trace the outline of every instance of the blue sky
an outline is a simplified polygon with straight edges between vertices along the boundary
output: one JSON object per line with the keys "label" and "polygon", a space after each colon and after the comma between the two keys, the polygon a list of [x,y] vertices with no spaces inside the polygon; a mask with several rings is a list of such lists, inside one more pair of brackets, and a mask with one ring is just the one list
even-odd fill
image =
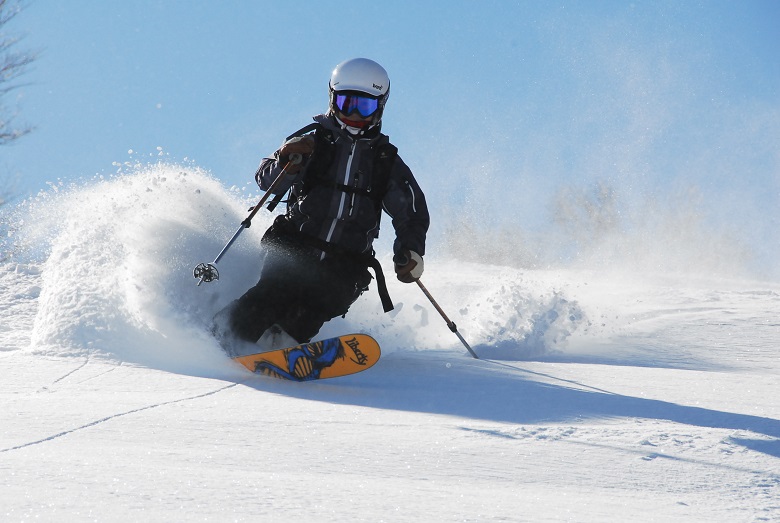
{"label": "blue sky", "polygon": [[20,197],[46,188],[47,182],[72,181],[115,173],[117,162],[158,158],[158,146],[170,161],[191,161],[228,185],[247,186],[260,159],[274,150],[284,137],[327,108],[327,82],[333,66],[345,59],[362,55],[380,61],[390,73],[392,90],[383,126],[417,176],[435,208],[453,207],[485,220],[497,195],[512,205],[503,218],[531,223],[545,216],[543,206],[562,187],[604,180],[635,198],[667,198],[671,189],[696,187],[719,221],[763,206],[764,216],[742,224],[758,235],[777,228],[780,182],[778,148],[780,133],[780,1],[645,2],[393,1],[374,7],[356,1],[351,8],[343,2],[32,0],[11,29],[26,36],[22,45],[41,54],[12,98],[23,120],[37,127],[33,133],[0,151],[0,166],[15,177]]}

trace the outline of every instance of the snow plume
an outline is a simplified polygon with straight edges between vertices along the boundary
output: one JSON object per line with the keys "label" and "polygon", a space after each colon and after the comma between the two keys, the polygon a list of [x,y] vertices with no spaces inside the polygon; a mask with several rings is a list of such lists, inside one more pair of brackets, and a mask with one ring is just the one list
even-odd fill
{"label": "snow plume", "polygon": [[[211,368],[225,367],[218,347],[203,328],[216,310],[228,300],[219,293],[232,290],[229,276],[217,287],[197,288],[191,271],[196,261],[212,261],[224,238],[230,238],[229,223],[240,224],[239,203],[218,182],[199,169],[159,163],[147,166],[136,165],[115,177],[66,188],[58,186],[26,203],[14,241],[29,259],[43,258],[41,287],[31,340],[31,350],[53,355],[100,356],[154,367],[207,375]],[[252,268],[254,254],[238,246],[232,254],[234,262]],[[251,244],[255,235],[247,232],[244,242]],[[226,260],[225,268],[233,266]]]}
{"label": "snow plume", "polygon": [[[638,198],[600,180],[589,186],[566,185],[559,188],[546,207],[547,223],[536,230],[515,222],[511,216],[499,223],[488,224],[469,213],[463,214],[451,224],[444,237],[444,247],[451,256],[469,261],[493,263],[521,268],[588,268],[623,273],[673,273],[736,277],[772,277],[772,269],[761,262],[761,253],[757,252],[743,232],[735,226],[718,222],[706,209],[700,192],[694,188],[664,197],[653,195]],[[763,245],[764,250],[771,250],[772,245]]]}
{"label": "snow plume", "polygon": [[[568,339],[576,331],[581,330],[588,325],[587,315],[576,301],[569,296],[569,288],[556,275],[545,271],[527,272],[505,267],[433,258],[426,263],[425,285],[460,332],[476,350],[481,357],[510,360],[544,359],[565,350]],[[416,286],[389,281],[389,290],[396,308],[388,314],[383,313],[373,288],[363,295],[344,319],[336,318],[324,327],[322,334],[335,334],[351,331],[375,333],[382,341],[383,351],[412,350],[465,350],[456,336],[450,332],[444,320]],[[389,266],[389,257],[382,265]]]}
{"label": "snow plume", "polygon": [[[220,281],[197,285],[191,271],[198,262],[212,262],[260,196],[224,187],[207,173],[190,166],[159,163],[125,165],[115,176],[66,187],[58,185],[19,206],[10,222],[15,232],[11,238],[17,265],[6,281],[22,273],[31,280],[22,294],[35,294],[35,309],[25,326],[18,318],[19,331],[29,331],[30,351],[46,355],[105,358],[182,373],[211,376],[216,370],[229,368],[216,342],[207,333],[212,316],[257,281],[262,262],[261,237],[275,215],[261,211],[219,263]],[[515,270],[489,265],[447,261],[440,256],[427,257],[426,285],[463,334],[486,355],[510,359],[527,359],[562,349],[566,339],[586,319],[574,300],[567,298],[559,285]],[[387,246],[377,246],[396,308],[390,315],[383,312],[374,286],[359,299],[347,316],[327,323],[318,338],[360,330],[381,339],[384,352],[412,350],[464,350],[460,343],[416,285],[403,285],[392,277],[391,253]]]}

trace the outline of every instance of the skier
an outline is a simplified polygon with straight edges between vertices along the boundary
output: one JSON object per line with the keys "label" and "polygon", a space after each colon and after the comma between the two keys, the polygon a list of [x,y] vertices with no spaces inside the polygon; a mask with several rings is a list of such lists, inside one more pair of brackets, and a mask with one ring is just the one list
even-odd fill
{"label": "skier", "polygon": [[329,82],[330,100],[328,112],[314,117],[314,122],[290,136],[272,156],[262,160],[255,177],[261,189],[267,190],[284,169],[283,177],[272,192],[276,196],[271,208],[289,191],[286,214],[278,216],[261,240],[265,254],[259,282],[215,316],[214,331],[228,353],[235,354],[235,339],[258,344],[268,350],[310,341],[326,321],[346,314],[349,308],[368,287],[372,278],[367,268],[374,270],[385,311],[392,309],[380,265],[374,257],[373,242],[378,236],[382,209],[391,217],[396,236],[393,247],[395,271],[400,282],[411,283],[420,278],[424,268],[423,259],[429,216],[424,196],[411,171],[397,154],[397,150],[381,132],[381,121],[389,93],[389,78],[384,68],[372,60],[358,57],[341,63],[333,71]]}

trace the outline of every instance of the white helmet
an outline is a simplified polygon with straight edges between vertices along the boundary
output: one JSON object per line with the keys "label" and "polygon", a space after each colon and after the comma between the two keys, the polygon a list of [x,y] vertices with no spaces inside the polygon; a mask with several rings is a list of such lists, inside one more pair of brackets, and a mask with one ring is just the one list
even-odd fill
{"label": "white helmet", "polygon": [[330,109],[334,113],[339,110],[336,105],[336,93],[342,93],[346,91],[361,93],[377,100],[376,116],[373,121],[374,126],[381,120],[383,110],[389,96],[389,78],[385,69],[377,63],[369,59],[363,58],[355,58],[343,62],[336,66],[332,73],[329,84],[330,90]]}

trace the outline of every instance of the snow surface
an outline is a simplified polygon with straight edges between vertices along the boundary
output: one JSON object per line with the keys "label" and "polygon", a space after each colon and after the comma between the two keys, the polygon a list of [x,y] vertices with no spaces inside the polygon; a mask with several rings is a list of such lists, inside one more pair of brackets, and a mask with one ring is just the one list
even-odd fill
{"label": "snow surface", "polygon": [[[347,316],[326,324],[320,336],[359,331],[374,335],[383,347],[383,358],[369,371],[345,378],[300,384],[251,375],[225,357],[203,328],[215,312],[255,282],[260,266],[259,239],[273,216],[261,212],[220,263],[220,281],[198,287],[190,272],[196,263],[212,260],[239,225],[255,196],[229,189],[196,167],[162,164],[129,167],[117,176],[68,188],[59,186],[17,206],[2,219],[10,231],[0,269],[0,520],[310,521],[780,521],[780,404],[778,386],[780,331],[780,283],[755,279],[571,265],[533,269],[494,265],[429,253],[423,281],[483,360],[472,359],[417,287],[388,279],[396,310],[384,315],[374,288],[363,296]],[[392,267],[385,247],[380,257],[386,270]]]}

